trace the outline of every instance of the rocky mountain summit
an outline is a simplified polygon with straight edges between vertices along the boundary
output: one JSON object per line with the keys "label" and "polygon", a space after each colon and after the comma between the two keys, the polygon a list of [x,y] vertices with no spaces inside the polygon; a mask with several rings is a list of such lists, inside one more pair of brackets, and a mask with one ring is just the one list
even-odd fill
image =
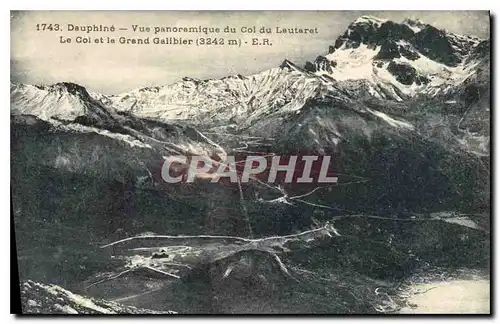
{"label": "rocky mountain summit", "polygon": [[[488,40],[483,40],[477,37],[460,35],[441,30],[423,22],[406,19],[400,23],[395,22],[370,16],[362,16],[348,26],[347,30],[330,46],[326,55],[321,55],[312,63],[306,63],[306,69],[319,75],[326,75],[338,80],[357,80],[368,81],[371,85],[370,91],[376,96],[398,100],[422,94],[432,97],[444,93],[449,93],[451,88],[460,86],[465,80],[476,72],[478,66],[488,59],[489,53],[483,49],[488,46]],[[377,87],[383,87],[384,91],[378,91]]]}

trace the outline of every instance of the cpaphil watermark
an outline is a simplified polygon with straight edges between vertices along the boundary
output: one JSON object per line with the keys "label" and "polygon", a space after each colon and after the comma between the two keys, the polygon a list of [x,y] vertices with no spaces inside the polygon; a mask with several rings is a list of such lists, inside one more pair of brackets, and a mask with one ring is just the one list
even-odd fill
{"label": "cpaphil watermark", "polygon": [[228,156],[221,160],[217,160],[207,155],[196,155],[192,156],[178,155],[165,157],[161,170],[161,178],[168,183],[193,182],[197,179],[205,179],[211,182],[216,183],[224,179],[233,183],[242,182],[248,182],[252,179],[256,179],[270,183],[280,182],[287,183],[338,183],[338,178],[333,173],[331,166],[331,156],[319,155],[307,155],[273,156],[250,155],[238,161],[235,156]]}

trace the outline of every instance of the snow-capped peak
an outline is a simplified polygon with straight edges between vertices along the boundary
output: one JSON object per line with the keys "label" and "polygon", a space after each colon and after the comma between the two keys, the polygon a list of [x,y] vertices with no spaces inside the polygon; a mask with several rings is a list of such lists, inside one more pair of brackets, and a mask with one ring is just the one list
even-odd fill
{"label": "snow-capped peak", "polygon": [[384,19],[369,15],[363,15],[355,20],[351,25],[356,24],[370,23],[373,24],[379,24],[379,25],[387,21],[387,19]]}
{"label": "snow-capped peak", "polygon": [[334,45],[330,46],[327,54],[318,56],[314,62],[307,62],[305,66],[306,70],[320,76],[326,76],[338,81],[362,81],[371,85],[369,92],[381,98],[402,100],[404,96],[414,96],[418,94],[435,95],[461,83],[475,71],[475,66],[488,55],[481,54],[488,51],[480,50],[481,39],[475,37],[458,35],[436,28],[417,19],[406,19],[401,23],[370,16],[362,16],[349,25],[346,31],[336,40]]}
{"label": "snow-capped peak", "polygon": [[402,24],[404,24],[411,28],[415,33],[418,33],[419,32],[427,26],[428,25],[421,20],[419,19],[415,19],[407,18],[402,21]]}
{"label": "snow-capped peak", "polygon": [[98,123],[107,122],[111,117],[109,110],[103,106],[101,102],[92,97],[85,88],[77,84],[68,82],[63,82],[50,85],[28,85],[11,83],[11,113],[15,115],[33,115],[45,120],[55,119],[69,121],[73,121],[79,117],[84,117],[89,121],[91,120]]}
{"label": "snow-capped peak", "polygon": [[286,68],[291,70],[300,72],[304,72],[304,70],[303,69],[299,67],[295,64],[287,59],[285,59],[280,66],[281,69]]}

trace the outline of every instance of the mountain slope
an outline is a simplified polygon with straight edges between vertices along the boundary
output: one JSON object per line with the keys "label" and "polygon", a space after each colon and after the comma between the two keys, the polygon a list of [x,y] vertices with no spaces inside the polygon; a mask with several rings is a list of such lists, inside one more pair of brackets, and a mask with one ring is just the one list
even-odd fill
{"label": "mountain slope", "polygon": [[247,77],[239,75],[226,77],[219,80],[201,80],[190,78],[185,78],[181,81],[168,86],[151,88],[145,88],[114,96],[108,97],[108,104],[121,111],[126,111],[140,117],[154,118],[159,120],[190,119],[192,123],[204,123],[206,118],[210,118],[212,123],[240,122],[251,116],[255,117],[278,111],[294,111],[300,108],[307,98],[313,97],[327,89],[326,82],[312,75],[309,75],[289,61],[284,61],[280,67],[272,69]]}
{"label": "mountain slope", "polygon": [[[304,253],[285,253],[287,266],[300,272],[305,284],[298,289],[295,282],[280,283],[269,273],[276,273],[265,259],[258,277],[220,279],[220,292],[214,290],[210,268],[174,285],[166,284],[164,279],[124,276],[94,288],[139,307],[162,310],[166,304],[181,312],[216,312],[241,312],[243,304],[262,309],[265,300],[269,310],[293,312],[374,312],[370,299],[386,298],[380,284],[367,277],[392,281],[409,275],[417,267],[438,266],[483,265],[489,262],[489,235],[483,229],[489,228],[490,198],[490,82],[489,41],[448,33],[418,21],[391,22],[372,17],[362,17],[351,24],[323,56],[301,68],[287,60],[278,67],[252,75],[205,80],[186,78],[171,85],[144,88],[116,95],[95,94],[72,82],[45,86],[11,84],[11,171],[12,201],[21,278],[60,285],[87,297],[88,278],[104,278],[115,270],[116,262],[98,248],[108,242],[145,234],[250,236],[258,237],[284,235],[315,227],[318,223],[331,221],[342,235]],[[338,184],[314,188],[282,183],[211,183],[204,180],[174,184],[164,182],[160,173],[167,155],[204,155],[222,159],[231,153],[242,159],[255,153],[270,155],[330,155]],[[35,285],[42,290],[27,290],[24,295],[41,292],[43,296],[54,287]],[[35,312],[47,309],[47,305],[25,301]],[[369,297],[362,300],[352,294],[353,277],[359,293]],[[63,293],[62,297],[74,310],[77,306]],[[271,308],[261,294],[273,296]],[[160,291],[151,291],[159,283],[166,285]],[[238,264],[250,264],[243,254]],[[339,302],[330,302],[334,293]]]}
{"label": "mountain slope", "polygon": [[28,114],[37,116],[43,119],[47,119],[51,118],[69,121],[84,117],[97,123],[102,123],[107,121],[112,118],[109,108],[102,105],[93,99],[84,87],[73,83],[64,82],[48,86],[36,86],[11,83],[11,113],[16,114]]}

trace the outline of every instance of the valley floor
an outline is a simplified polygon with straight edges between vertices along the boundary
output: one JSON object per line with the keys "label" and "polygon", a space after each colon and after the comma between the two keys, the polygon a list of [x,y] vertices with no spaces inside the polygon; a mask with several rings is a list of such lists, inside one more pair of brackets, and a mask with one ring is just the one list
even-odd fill
{"label": "valley floor", "polygon": [[399,314],[490,314],[490,281],[486,279],[479,279],[475,280],[456,280],[418,284],[411,287],[411,296],[408,301],[408,306],[400,310]]}

